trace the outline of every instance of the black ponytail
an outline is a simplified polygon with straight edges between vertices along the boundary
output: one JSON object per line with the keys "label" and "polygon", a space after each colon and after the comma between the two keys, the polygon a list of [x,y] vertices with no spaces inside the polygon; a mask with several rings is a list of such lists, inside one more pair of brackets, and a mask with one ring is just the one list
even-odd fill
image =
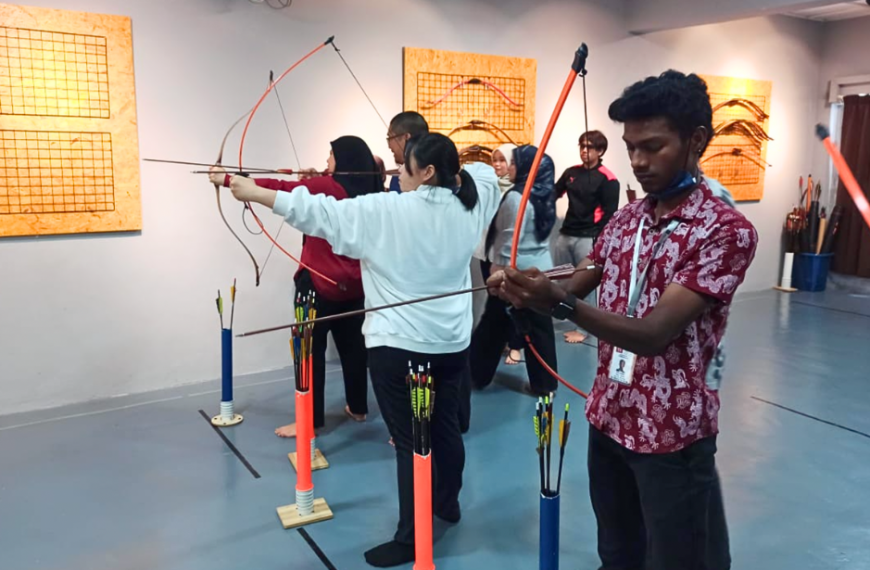
{"label": "black ponytail", "polygon": [[[479,197],[475,182],[469,174],[460,168],[458,152],[452,140],[440,133],[428,133],[411,138],[405,145],[405,169],[411,174],[411,157],[418,167],[434,166],[435,174],[430,185],[449,188],[467,210],[472,210],[477,205]],[[460,176],[460,186],[456,186],[456,175]]]}
{"label": "black ponytail", "polygon": [[479,197],[475,182],[469,173],[462,169],[459,174],[461,182],[461,185],[455,193],[457,197],[466,209],[470,211],[477,205]]}

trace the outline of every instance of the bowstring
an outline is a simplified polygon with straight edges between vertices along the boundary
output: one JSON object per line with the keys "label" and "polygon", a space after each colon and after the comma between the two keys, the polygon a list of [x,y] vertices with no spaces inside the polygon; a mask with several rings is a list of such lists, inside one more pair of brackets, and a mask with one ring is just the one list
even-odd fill
{"label": "bowstring", "polygon": [[[283,105],[276,85],[273,89],[275,94],[285,127],[287,132],[297,165],[297,169],[302,170],[301,163],[297,150]],[[273,71],[270,71],[270,83],[273,81],[274,75]]]}
{"label": "bowstring", "polygon": [[[297,165],[297,170],[302,171],[301,163],[284,108],[276,85],[273,85],[273,91],[277,100],[280,111]],[[264,272],[275,246],[274,242],[272,242],[260,274]],[[286,222],[282,219],[275,236],[275,242],[279,241],[278,240]],[[270,70],[269,78],[270,84],[274,83],[274,72]]]}
{"label": "bowstring", "polygon": [[584,72],[581,78],[582,78],[583,100],[584,119],[586,132],[590,131],[589,130],[588,111],[587,97],[586,84],[586,75]]}
{"label": "bowstring", "polygon": [[385,127],[389,128],[387,123],[381,114],[355,74],[341,53],[341,50],[337,47],[333,41],[331,44],[336,53],[361,90],[375,112]]}
{"label": "bowstring", "polygon": [[[585,68],[581,76],[582,81],[583,99],[584,122],[585,126],[585,133],[589,133],[588,108],[587,98],[586,83],[586,74]],[[587,172],[588,183],[592,184],[591,183],[591,170],[587,168],[586,170]],[[587,144],[589,142],[587,139]]]}

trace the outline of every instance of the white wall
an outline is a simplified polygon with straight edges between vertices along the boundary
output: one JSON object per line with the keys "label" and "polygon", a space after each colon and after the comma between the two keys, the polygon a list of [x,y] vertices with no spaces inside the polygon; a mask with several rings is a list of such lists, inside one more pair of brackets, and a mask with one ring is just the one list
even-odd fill
{"label": "white wall", "polygon": [[870,74],[870,59],[868,55],[870,51],[870,16],[848,20],[828,23],[824,25],[821,55],[821,68],[820,79],[822,83],[822,96],[827,97],[827,82],[833,79],[845,76]]}
{"label": "white wall", "polygon": [[[781,234],[785,215],[799,199],[797,188],[800,174],[806,174],[808,158],[816,145],[813,128],[815,123],[821,39],[821,27],[818,23],[782,16],[758,18],[647,35],[627,40],[620,45],[627,61],[632,61],[627,73],[641,74],[656,65],[707,74],[769,80],[773,82],[769,130],[773,141],[768,146],[767,161],[773,165],[766,170],[763,200],[759,202],[741,203],[739,208],[757,228],[760,240],[755,260],[741,290],[748,291],[768,288],[778,283],[781,261]],[[640,60],[631,60],[631,53],[642,53],[646,56]]]}
{"label": "white wall", "polygon": [[[818,94],[816,105],[818,121],[828,125],[830,118],[830,107],[828,103],[829,83],[838,78],[859,75],[870,75],[870,16],[856,19],[828,23],[823,27]],[[820,144],[813,149],[812,172],[824,173],[827,182],[830,169],[830,160]],[[836,198],[836,188],[824,188],[823,203],[830,208],[834,205]],[[870,91],[869,86],[862,91]]]}
{"label": "white wall", "polygon": [[[767,288],[777,279],[781,217],[791,201],[793,182],[807,158],[818,83],[818,26],[785,18],[762,19],[634,37],[626,33],[619,1],[595,1],[398,0],[298,2],[279,12],[241,0],[49,0],[29,4],[132,16],[141,156],[212,162],[226,128],[265,90],[269,68],[279,72],[331,34],[386,119],[402,108],[401,46],[411,46],[532,57],[538,60],[537,132],[542,134],[580,40],[590,45],[588,86],[591,128],[601,128],[613,142],[606,162],[625,182],[631,172],[620,142],[621,128],[607,120],[606,107],[628,83],[668,68],[773,80],[771,164],[764,201],[740,207],[758,227],[763,241],[744,290]],[[6,413],[201,381],[219,375],[219,349],[213,297],[218,286],[226,291],[234,276],[240,279],[237,331],[288,322],[293,263],[274,252],[260,288],[255,290],[250,262],[216,217],[212,187],[183,167],[142,163],[144,230],[141,234],[0,240],[0,384]],[[330,140],[347,132],[364,136],[376,153],[388,159],[384,128],[335,55],[324,50],[291,74],[279,87],[304,166],[323,166]],[[258,114],[246,145],[245,164],[295,166],[276,106],[272,100]],[[289,364],[284,334],[236,340],[235,367],[237,374],[280,368]],[[577,162],[576,140],[583,127],[579,82],[551,141],[550,153],[560,169]],[[261,262],[269,249],[265,238],[243,235]],[[280,239],[290,251],[299,251],[300,235],[287,227]],[[224,201],[230,221],[241,231],[239,209],[229,198]],[[224,162],[232,162],[239,146],[235,137],[228,144]],[[278,220],[264,211],[264,220],[274,232]]]}

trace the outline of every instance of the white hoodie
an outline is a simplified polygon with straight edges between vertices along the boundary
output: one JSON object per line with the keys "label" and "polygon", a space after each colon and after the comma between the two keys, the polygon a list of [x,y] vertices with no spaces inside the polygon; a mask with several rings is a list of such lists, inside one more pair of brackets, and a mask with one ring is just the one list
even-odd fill
{"label": "white hoodie", "polygon": [[[471,288],[469,265],[475,248],[498,208],[501,195],[494,170],[488,164],[467,164],[465,169],[475,181],[479,197],[477,206],[470,212],[448,188],[423,186],[410,193],[377,193],[339,201],[324,195],[311,195],[303,185],[290,193],[279,192],[272,211],[284,217],[287,223],[308,235],[323,238],[331,244],[335,253],[360,260],[366,308]],[[444,354],[462,351],[469,346],[472,329],[472,297],[466,294],[366,314],[363,330],[368,348],[385,346],[429,354]]]}

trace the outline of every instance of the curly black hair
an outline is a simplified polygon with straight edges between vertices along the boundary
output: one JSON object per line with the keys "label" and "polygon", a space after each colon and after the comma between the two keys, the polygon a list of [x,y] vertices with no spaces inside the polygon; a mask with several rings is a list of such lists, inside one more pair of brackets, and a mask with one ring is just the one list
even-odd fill
{"label": "curly black hair", "polygon": [[611,104],[608,111],[609,116],[612,120],[620,123],[657,117],[665,117],[684,140],[689,139],[698,127],[706,127],[708,139],[704,144],[703,153],[713,132],[712,119],[712,109],[705,81],[695,74],[687,74],[669,69],[657,77],[651,76],[626,88],[620,97]]}

